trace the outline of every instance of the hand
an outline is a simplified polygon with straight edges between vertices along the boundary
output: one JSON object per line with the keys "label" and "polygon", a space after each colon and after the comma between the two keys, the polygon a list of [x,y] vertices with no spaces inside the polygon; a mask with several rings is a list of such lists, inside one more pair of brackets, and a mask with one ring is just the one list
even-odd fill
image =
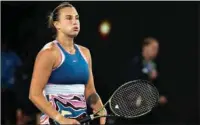
{"label": "hand", "polygon": [[30,116],[24,115],[21,109],[17,109],[17,119],[15,120],[17,120],[16,124],[19,125],[26,124],[30,121],[32,120]]}
{"label": "hand", "polygon": [[24,124],[23,119],[23,114],[21,109],[17,109],[17,114],[16,112],[17,118],[16,116],[17,120],[16,118],[17,121],[16,124],[19,125]]}
{"label": "hand", "polygon": [[153,70],[150,75],[150,78],[153,80],[157,78],[158,74],[156,70]]}
{"label": "hand", "polygon": [[166,104],[167,102],[167,98],[164,96],[160,96],[159,101],[160,104]]}
{"label": "hand", "polygon": [[[91,103],[90,106],[93,110],[93,114],[94,113],[98,112],[97,114],[100,116],[106,116],[107,114],[107,112],[105,108],[103,108],[99,113],[98,111],[103,107],[102,101],[99,99],[97,99],[99,100],[94,103]],[[106,117],[100,117],[100,124],[103,125],[106,123]]]}
{"label": "hand", "polygon": [[[103,110],[98,113],[96,113],[100,116],[106,116],[107,114],[107,112],[105,108]],[[100,125],[105,125],[106,123],[106,117],[101,117],[100,120]],[[97,112],[95,111],[97,110],[93,110],[93,113]]]}
{"label": "hand", "polygon": [[73,119],[71,119],[63,117],[59,122],[61,125],[65,125],[69,124],[70,125],[79,125],[80,124],[77,120]]}
{"label": "hand", "polygon": [[[106,123],[106,117],[101,117],[100,120],[100,125],[105,125]],[[107,112],[105,108],[99,113],[99,115],[104,116],[108,115],[107,114]]]}
{"label": "hand", "polygon": [[101,117],[100,120],[100,125],[105,125],[106,123],[106,117]]}

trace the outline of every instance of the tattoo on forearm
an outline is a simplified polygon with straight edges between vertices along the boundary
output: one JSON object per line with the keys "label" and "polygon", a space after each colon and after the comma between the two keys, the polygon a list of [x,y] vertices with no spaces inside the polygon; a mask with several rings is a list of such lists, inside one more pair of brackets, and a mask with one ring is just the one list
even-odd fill
{"label": "tattoo on forearm", "polygon": [[97,93],[93,93],[88,97],[87,102],[89,105],[96,104],[97,103],[99,99],[99,95]]}

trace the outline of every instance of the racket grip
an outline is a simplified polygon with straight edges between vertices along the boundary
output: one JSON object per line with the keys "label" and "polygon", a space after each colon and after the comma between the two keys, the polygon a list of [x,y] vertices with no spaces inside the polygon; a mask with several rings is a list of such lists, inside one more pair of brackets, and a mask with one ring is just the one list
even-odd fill
{"label": "racket grip", "polygon": [[93,120],[94,116],[93,118],[93,115],[90,115],[78,121],[81,123],[81,124],[87,122],[91,120]]}

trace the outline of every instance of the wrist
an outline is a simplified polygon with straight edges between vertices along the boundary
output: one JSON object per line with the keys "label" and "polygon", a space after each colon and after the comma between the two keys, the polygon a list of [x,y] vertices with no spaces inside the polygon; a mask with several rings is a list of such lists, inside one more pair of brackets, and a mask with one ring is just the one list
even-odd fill
{"label": "wrist", "polygon": [[55,121],[61,124],[61,123],[63,120],[63,116],[61,114],[57,114],[54,118]]}
{"label": "wrist", "polygon": [[103,115],[107,116],[105,115],[107,115],[107,111],[104,107],[103,111]]}
{"label": "wrist", "polygon": [[103,110],[99,112],[98,115],[102,116],[106,116],[107,114],[107,112],[105,108],[103,109],[101,109]]}

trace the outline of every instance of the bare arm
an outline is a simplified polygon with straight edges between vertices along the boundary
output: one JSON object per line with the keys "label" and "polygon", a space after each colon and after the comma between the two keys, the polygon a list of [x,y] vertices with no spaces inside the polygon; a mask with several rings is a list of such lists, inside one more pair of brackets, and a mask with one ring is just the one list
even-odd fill
{"label": "bare arm", "polygon": [[[88,50],[84,53],[86,53],[88,59],[89,69],[89,73],[90,73],[88,82],[85,89],[85,96],[87,101],[93,110],[95,112],[102,108],[103,106],[103,104],[100,97],[98,95],[95,88],[93,75],[92,70],[92,65],[91,56],[89,50]],[[106,120],[106,118],[100,118],[100,124],[105,124]],[[99,112],[102,114],[106,114],[106,110],[101,111],[103,112]]]}
{"label": "bare arm", "polygon": [[43,112],[45,113],[51,118],[55,120],[56,120],[56,118],[59,114],[46,99],[43,94],[43,90],[47,82],[52,70],[53,66],[55,62],[55,55],[54,55],[52,50],[48,49],[41,51],[36,58],[35,65],[34,64],[34,69],[31,82],[30,90],[29,94],[29,98],[36,106],[39,109]]}
{"label": "bare arm", "polygon": [[88,49],[85,53],[86,53],[88,61],[89,69],[89,79],[85,89],[85,96],[87,100],[91,94],[96,93],[96,90],[94,84],[94,80],[92,70],[92,63],[90,53]]}
{"label": "bare arm", "polygon": [[[49,49],[43,50],[41,51],[36,58],[34,69],[31,82],[30,90],[29,95],[29,99],[34,103],[36,107],[46,114],[51,118],[61,124],[66,122],[66,118],[63,116],[55,109],[53,107],[46,99],[43,94],[43,90],[46,84],[47,83],[53,67],[55,63],[56,57],[55,51],[52,51],[54,50],[47,48]],[[64,120],[65,122],[63,122]]]}

